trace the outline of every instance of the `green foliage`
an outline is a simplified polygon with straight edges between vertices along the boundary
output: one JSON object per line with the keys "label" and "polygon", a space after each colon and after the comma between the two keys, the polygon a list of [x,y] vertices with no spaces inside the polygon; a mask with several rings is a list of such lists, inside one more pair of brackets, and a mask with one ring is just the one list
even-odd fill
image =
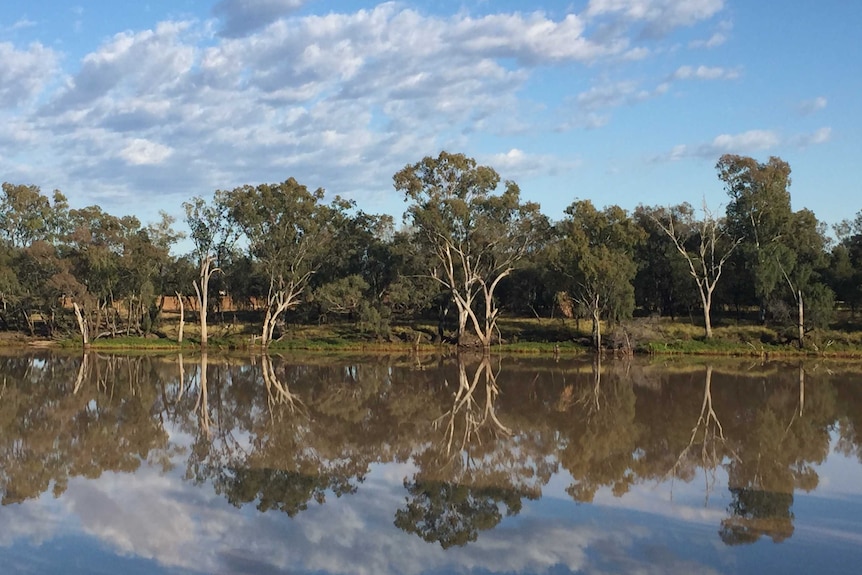
{"label": "green foliage", "polygon": [[395,525],[406,532],[415,534],[430,543],[439,543],[444,550],[454,546],[463,546],[477,539],[479,532],[493,528],[502,520],[501,505],[505,508],[506,515],[516,515],[521,509],[520,495],[515,492],[492,486],[471,487],[467,485],[433,481],[414,480],[409,482],[405,480],[405,487],[411,497],[403,509],[396,510]]}
{"label": "green foliage", "polygon": [[[415,164],[407,166],[393,176],[395,188],[405,193],[405,199],[410,202],[405,217],[414,227],[418,244],[434,255],[428,260],[429,269],[425,273],[435,279],[450,296],[458,311],[458,341],[463,336],[469,319],[477,337],[487,348],[493,336],[499,310],[495,295],[499,282],[509,275],[529,250],[535,239],[547,226],[537,203],[521,202],[519,186],[507,180],[502,193],[493,196],[501,178],[491,167],[478,165],[474,159],[442,151],[437,158],[427,157]],[[484,310],[475,308],[479,300],[484,304]]]}
{"label": "green foliage", "polygon": [[633,219],[644,232],[644,240],[635,247],[634,258],[638,265],[638,271],[633,281],[636,305],[646,311],[675,318],[700,305],[697,291],[689,287],[692,281],[688,265],[678,252],[671,239],[659,225],[657,221],[665,213],[665,208],[640,206],[634,210]]}
{"label": "green foliage", "polygon": [[558,240],[552,248],[551,261],[561,280],[560,289],[568,292],[592,315],[595,346],[600,345],[599,320],[604,317],[614,323],[630,317],[634,308],[634,289],[632,282],[637,272],[637,265],[633,258],[634,249],[644,238],[644,232],[629,217],[626,211],[617,206],[610,206],[599,212],[588,199],[572,203],[566,210],[568,217],[556,225]]}
{"label": "green foliage", "polygon": [[[590,201],[574,201],[553,227],[535,203],[523,201],[519,186],[468,156],[444,152],[404,167],[392,179],[407,202],[404,227],[396,231],[392,216],[370,214],[337,197],[326,204],[323,189],[310,190],[293,179],[216,191],[211,202],[197,196],[183,204],[193,253],[176,256],[170,252],[183,235],[173,229],[174,219],[162,212],[160,221],[144,226],[134,217],[109,214],[96,205],[72,210],[59,190],[49,199],[35,186],[4,183],[0,200],[0,329],[25,331],[31,335],[64,337],[78,328],[70,304],[77,303],[94,335],[147,334],[164,328],[160,308],[167,295],[195,296],[201,291],[220,295],[184,309],[202,322],[226,300],[243,309],[243,323],[263,322],[280,334],[291,333],[297,322],[317,322],[343,315],[351,327],[350,333],[327,341],[349,342],[396,338],[399,326],[437,321],[436,329],[423,327],[425,336],[440,341],[457,340],[471,330],[482,344],[581,341],[580,329],[507,331],[498,321],[501,313],[524,317],[555,317],[560,292],[579,320],[590,314],[595,336],[635,315],[693,318],[699,309],[714,309],[719,325],[760,321],[775,329],[760,343],[781,344],[804,335],[790,333],[798,322],[798,298],[805,304],[803,334],[810,334],[812,345],[853,349],[851,334],[826,335],[836,308],[851,311],[840,327],[851,328],[862,299],[862,213],[835,226],[838,244],[831,246],[823,225],[809,209],[790,209],[790,166],[778,157],[763,163],[744,156],[724,155],[715,166],[729,196],[726,218],[696,217],[690,205],[638,207],[631,216],[617,205],[596,209]],[[711,301],[703,302],[694,289],[687,261],[697,266],[720,254],[738,238],[743,240],[725,267]],[[679,251],[662,227],[671,217],[680,240]],[[240,330],[250,342],[251,327]]]}

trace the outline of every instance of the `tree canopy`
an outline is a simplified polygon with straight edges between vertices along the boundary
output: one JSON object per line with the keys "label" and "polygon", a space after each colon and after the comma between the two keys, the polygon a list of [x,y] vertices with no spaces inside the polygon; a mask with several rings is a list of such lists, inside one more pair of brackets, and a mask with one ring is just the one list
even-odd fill
{"label": "tree canopy", "polygon": [[259,328],[255,340],[265,347],[285,333],[287,321],[325,322],[336,316],[354,324],[370,337],[393,338],[392,326],[399,321],[429,320],[437,323],[437,339],[487,348],[502,337],[497,323],[502,314],[590,318],[594,347],[602,348],[602,325],[621,323],[634,315],[702,316],[705,337],[710,338],[714,321],[745,320],[772,325],[802,346],[809,331],[833,324],[835,306],[844,305],[854,315],[862,301],[862,214],[834,225],[835,242],[812,210],[791,208],[789,163],[775,156],[764,162],[740,155],[723,155],[715,168],[728,200],[723,216],[704,208],[702,216],[687,203],[674,206],[638,206],[631,212],[615,204],[598,209],[591,200],[574,199],[558,221],[545,216],[537,203],[524,200],[519,185],[466,155],[444,151],[404,167],[393,176],[393,185],[406,201],[403,225],[397,227],[392,215],[367,213],[354,203],[289,178],[277,183],[250,184],[215,192],[210,200],[198,195],[183,203],[191,252],[173,254],[183,236],[165,212],[157,222],[142,223],[135,216],[108,214],[97,205],[73,209],[58,189],[49,197],[36,186],[4,183],[0,200],[0,328],[50,336],[78,331],[83,339],[157,332],[166,298],[174,296],[198,315],[201,345],[208,340],[207,318],[227,301],[250,311]]}

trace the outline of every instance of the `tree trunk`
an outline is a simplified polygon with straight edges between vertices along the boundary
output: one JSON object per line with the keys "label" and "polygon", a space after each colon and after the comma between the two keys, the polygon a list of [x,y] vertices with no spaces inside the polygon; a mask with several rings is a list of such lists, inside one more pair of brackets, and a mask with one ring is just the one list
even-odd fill
{"label": "tree trunk", "polygon": [[85,351],[82,355],[81,363],[78,370],[77,377],[73,389],[73,394],[77,394],[80,389],[84,383],[86,376],[88,372],[88,362],[89,354]]}
{"label": "tree trunk", "polygon": [[181,344],[183,340],[184,320],[184,307],[183,298],[177,290],[176,294],[178,302],[180,315],[178,331],[177,342]]}
{"label": "tree trunk", "polygon": [[199,386],[199,392],[198,399],[195,406],[195,411],[199,411],[199,423],[202,431],[208,439],[211,438],[210,425],[210,415],[208,409],[208,397],[207,374],[208,368],[207,353],[204,349],[201,354],[200,359]]}
{"label": "tree trunk", "polygon": [[456,336],[456,343],[460,346],[463,342],[463,337],[465,333],[466,329],[466,325],[468,317],[468,312],[466,306],[457,300],[456,299],[456,303],[458,310],[458,326]]}
{"label": "tree trunk", "polygon": [[267,308],[263,322],[261,340],[261,346],[265,348],[269,345],[274,331],[274,319],[271,307],[267,306]]}
{"label": "tree trunk", "polygon": [[82,338],[82,344],[85,349],[89,347],[90,343],[89,334],[89,330],[87,322],[83,316],[79,306],[78,306],[77,302],[73,302],[73,306],[76,318]]}
{"label": "tree trunk", "polygon": [[599,304],[599,296],[596,295],[591,307],[593,339],[596,351],[601,352],[602,340],[600,319],[601,311]]}
{"label": "tree trunk", "polygon": [[705,337],[708,341],[712,338],[711,311],[711,292],[703,293],[703,289],[701,289],[702,302],[704,314]]}
{"label": "tree trunk", "polygon": [[208,286],[204,286],[202,290],[202,295],[200,303],[199,315],[200,325],[200,340],[202,346],[206,346],[208,342],[208,327],[207,323],[208,305]]}
{"label": "tree trunk", "polygon": [[27,311],[22,309],[22,313],[24,317],[28,327],[31,337],[35,336],[35,327],[33,319],[31,314],[27,313]]}
{"label": "tree trunk", "polygon": [[207,325],[208,288],[208,280],[204,279],[204,273],[201,277],[200,288],[197,282],[193,282],[197,297],[199,306],[200,341],[202,346],[206,346],[208,338]]}
{"label": "tree trunk", "polygon": [[797,300],[798,304],[798,344],[800,349],[804,347],[804,306],[802,293],[801,288],[798,292],[798,296]]}
{"label": "tree trunk", "polygon": [[710,312],[710,308],[706,306],[704,310],[705,330],[705,338],[708,340],[712,339],[713,332],[712,331]]}

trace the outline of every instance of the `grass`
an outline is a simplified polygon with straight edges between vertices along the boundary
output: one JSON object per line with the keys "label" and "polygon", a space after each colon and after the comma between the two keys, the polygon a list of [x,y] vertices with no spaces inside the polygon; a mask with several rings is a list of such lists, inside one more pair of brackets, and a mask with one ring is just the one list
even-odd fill
{"label": "grass", "polygon": [[[636,318],[615,326],[603,325],[605,347],[615,352],[630,347],[635,353],[654,355],[694,355],[774,357],[797,357],[801,356],[862,358],[862,330],[817,330],[807,335],[805,349],[799,349],[787,331],[758,325],[727,323],[717,323],[711,340],[705,339],[703,327],[687,321],[673,321],[668,318]],[[387,338],[375,337],[349,322],[335,322],[319,324],[289,324],[283,337],[271,344],[270,351],[351,352],[395,353],[439,351],[441,343],[436,342],[437,325],[431,322],[419,321],[393,325]],[[584,353],[591,350],[590,322],[570,319],[501,318],[498,324],[500,341],[492,347],[494,352],[540,355]],[[185,323],[183,344],[177,344],[178,318],[166,313],[156,337],[134,337],[100,338],[92,342],[92,348],[110,350],[175,350],[199,348],[200,326],[192,322]],[[212,349],[256,349],[255,341],[260,327],[250,318],[232,316],[231,321],[219,322],[216,316],[209,328],[208,346]],[[28,343],[27,339],[8,334],[4,339],[10,345]],[[80,339],[71,338],[58,343],[65,347],[80,347]]]}

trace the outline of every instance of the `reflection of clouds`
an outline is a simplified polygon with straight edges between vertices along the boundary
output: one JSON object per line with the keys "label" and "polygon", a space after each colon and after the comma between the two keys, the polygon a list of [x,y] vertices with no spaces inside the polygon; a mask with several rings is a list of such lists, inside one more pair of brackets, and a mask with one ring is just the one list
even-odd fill
{"label": "reflection of clouds", "polygon": [[64,497],[70,512],[78,516],[84,532],[95,537],[125,555],[130,554],[149,559],[158,558],[170,564],[180,564],[184,549],[197,538],[202,518],[194,518],[189,504],[170,498],[172,481],[167,476],[160,476],[148,471],[132,476],[105,474],[103,479],[88,482],[76,481],[70,485],[68,497]]}
{"label": "reflection of clouds", "polygon": [[[727,488],[726,473],[720,471],[716,483],[712,488],[708,506],[704,505],[703,475],[691,482],[665,480],[658,483],[647,482],[632,485],[627,493],[620,497],[614,495],[611,488],[605,487],[598,490],[591,505],[616,509],[646,513],[656,516],[698,525],[717,526],[726,516],[726,507],[730,500]],[[568,501],[572,500],[564,489],[574,481],[567,471],[563,470],[555,474],[543,490],[543,499],[553,498]]]}
{"label": "reflection of clouds", "polygon": [[[667,497],[662,497],[657,494],[654,486],[635,486],[622,498],[613,496],[610,491],[604,489],[597,493],[593,503],[598,505],[633,511],[641,512],[688,523],[713,526],[717,526],[726,516],[725,508],[729,500],[726,489],[721,490],[711,498],[709,506],[704,506],[703,491],[699,492],[700,502],[690,501],[687,493],[674,493],[674,501]],[[686,489],[678,489],[682,492]]]}
{"label": "reflection of clouds", "polygon": [[522,516],[504,522],[494,530],[483,532],[474,544],[447,550],[396,529],[393,524],[394,513],[404,502],[403,476],[411,472],[411,465],[373,466],[367,482],[356,495],[328,499],[325,505],[311,507],[293,519],[276,512],[260,514],[249,505],[238,511],[206,487],[198,487],[180,480],[177,474],[164,475],[146,466],[133,475],[107,473],[95,480],[73,479],[59,503],[45,498],[1,511],[13,530],[0,530],[0,542],[10,546],[25,539],[42,543],[54,535],[56,524],[79,525],[82,531],[119,555],[132,556],[156,562],[165,570],[186,569],[194,572],[243,573],[267,573],[302,572],[412,575],[428,572],[546,573],[552,570],[597,572],[622,570],[648,573],[694,571],[703,572],[703,567],[690,565],[665,550],[658,559],[635,551],[653,547],[651,530],[629,523],[609,530],[590,523],[575,523],[571,514],[552,518],[531,512],[529,502]]}
{"label": "reflection of clouds", "polygon": [[822,462],[813,466],[819,478],[817,489],[807,494],[809,496],[833,499],[842,498],[857,498],[862,497],[862,483],[858,482],[859,462],[856,458],[842,454],[838,449],[840,435],[837,429],[832,429],[830,433],[830,455]]}
{"label": "reflection of clouds", "polygon": [[55,536],[61,528],[65,515],[51,499],[49,495],[43,495],[38,502],[28,502],[24,504],[17,504],[0,507],[0,547],[10,547],[23,541],[35,545],[40,545]]}

